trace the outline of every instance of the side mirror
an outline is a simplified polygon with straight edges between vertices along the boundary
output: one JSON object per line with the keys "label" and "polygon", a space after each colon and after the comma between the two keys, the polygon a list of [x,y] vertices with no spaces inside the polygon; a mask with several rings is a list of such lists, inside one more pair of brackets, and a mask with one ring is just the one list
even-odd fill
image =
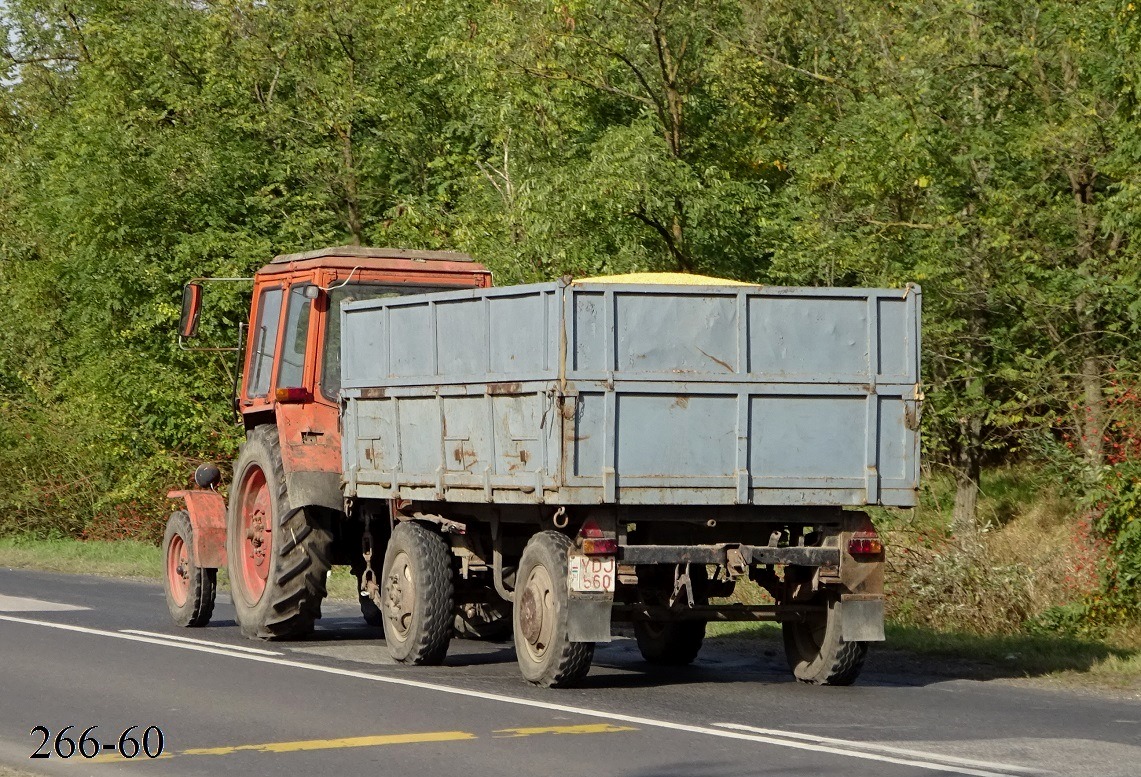
{"label": "side mirror", "polygon": [[198,283],[187,283],[183,288],[181,319],[178,332],[180,337],[186,339],[193,338],[197,331],[201,309],[202,285]]}

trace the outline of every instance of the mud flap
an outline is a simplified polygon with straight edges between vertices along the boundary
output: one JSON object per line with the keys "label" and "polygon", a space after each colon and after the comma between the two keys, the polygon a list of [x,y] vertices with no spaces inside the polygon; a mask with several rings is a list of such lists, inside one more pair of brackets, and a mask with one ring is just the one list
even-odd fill
{"label": "mud flap", "polygon": [[319,506],[331,509],[339,513],[344,510],[344,497],[340,484],[341,473],[314,471],[295,471],[286,473],[286,489],[291,507],[296,508]]}
{"label": "mud flap", "polygon": [[841,597],[839,612],[841,620],[841,639],[845,642],[868,642],[885,640],[884,625],[884,598],[879,595],[870,595],[848,594]]}
{"label": "mud flap", "polygon": [[183,500],[193,531],[194,556],[198,567],[212,569],[223,569],[227,567],[226,548],[226,505],[221,495],[214,490],[181,490],[168,492],[168,499]]}
{"label": "mud flap", "polygon": [[568,639],[573,642],[612,642],[611,627],[611,613],[613,602],[611,598],[577,598],[572,591],[568,604],[567,624],[568,628]]}

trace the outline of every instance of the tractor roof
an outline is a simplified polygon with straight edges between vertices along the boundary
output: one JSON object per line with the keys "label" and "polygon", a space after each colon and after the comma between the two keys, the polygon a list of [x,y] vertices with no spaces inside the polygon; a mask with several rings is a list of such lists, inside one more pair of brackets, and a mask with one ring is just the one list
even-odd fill
{"label": "tractor roof", "polygon": [[351,245],[325,248],[305,252],[277,255],[270,264],[284,264],[322,258],[357,258],[431,260],[463,262],[473,262],[472,256],[458,252],[417,250],[393,248],[374,248]]}
{"label": "tractor roof", "polygon": [[321,269],[354,269],[391,272],[411,272],[418,275],[423,272],[467,275],[471,273],[482,275],[489,274],[485,267],[477,263],[468,254],[446,251],[433,251],[391,248],[373,248],[349,245],[276,256],[258,272],[258,276],[273,275],[298,271],[304,272]]}

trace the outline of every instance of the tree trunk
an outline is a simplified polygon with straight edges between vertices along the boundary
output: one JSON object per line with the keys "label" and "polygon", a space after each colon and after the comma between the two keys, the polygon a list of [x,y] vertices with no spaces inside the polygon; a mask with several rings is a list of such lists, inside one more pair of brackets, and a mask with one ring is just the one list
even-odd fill
{"label": "tree trunk", "polygon": [[1104,439],[1107,413],[1106,402],[1102,386],[1102,378],[1100,364],[1096,356],[1090,354],[1092,343],[1086,355],[1082,360],[1081,374],[1083,401],[1081,421],[1082,447],[1088,463],[1097,469],[1104,464]]}
{"label": "tree trunk", "polygon": [[981,471],[982,434],[982,418],[976,415],[960,419],[960,433],[959,450],[956,463],[956,491],[952,522],[952,533],[959,539],[973,538],[978,533],[977,504]]}
{"label": "tree trunk", "polygon": [[[977,505],[983,449],[983,409],[988,395],[987,371],[990,343],[986,336],[989,314],[989,297],[987,292],[982,229],[976,225],[972,228],[969,247],[965,257],[964,274],[973,287],[968,293],[964,312],[967,337],[962,359],[966,385],[963,398],[964,410],[959,419],[958,451],[955,462],[956,494],[952,526],[954,534],[961,539],[973,538],[978,532]],[[977,209],[972,202],[964,211],[965,220],[973,220]],[[976,170],[981,187],[985,173]]]}

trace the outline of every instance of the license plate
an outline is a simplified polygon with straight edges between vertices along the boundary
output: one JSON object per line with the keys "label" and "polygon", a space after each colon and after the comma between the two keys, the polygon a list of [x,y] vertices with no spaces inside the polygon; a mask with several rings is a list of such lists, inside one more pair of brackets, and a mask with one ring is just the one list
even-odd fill
{"label": "license plate", "polygon": [[614,592],[616,584],[616,560],[614,556],[570,556],[569,561],[569,574],[571,590],[578,592]]}

